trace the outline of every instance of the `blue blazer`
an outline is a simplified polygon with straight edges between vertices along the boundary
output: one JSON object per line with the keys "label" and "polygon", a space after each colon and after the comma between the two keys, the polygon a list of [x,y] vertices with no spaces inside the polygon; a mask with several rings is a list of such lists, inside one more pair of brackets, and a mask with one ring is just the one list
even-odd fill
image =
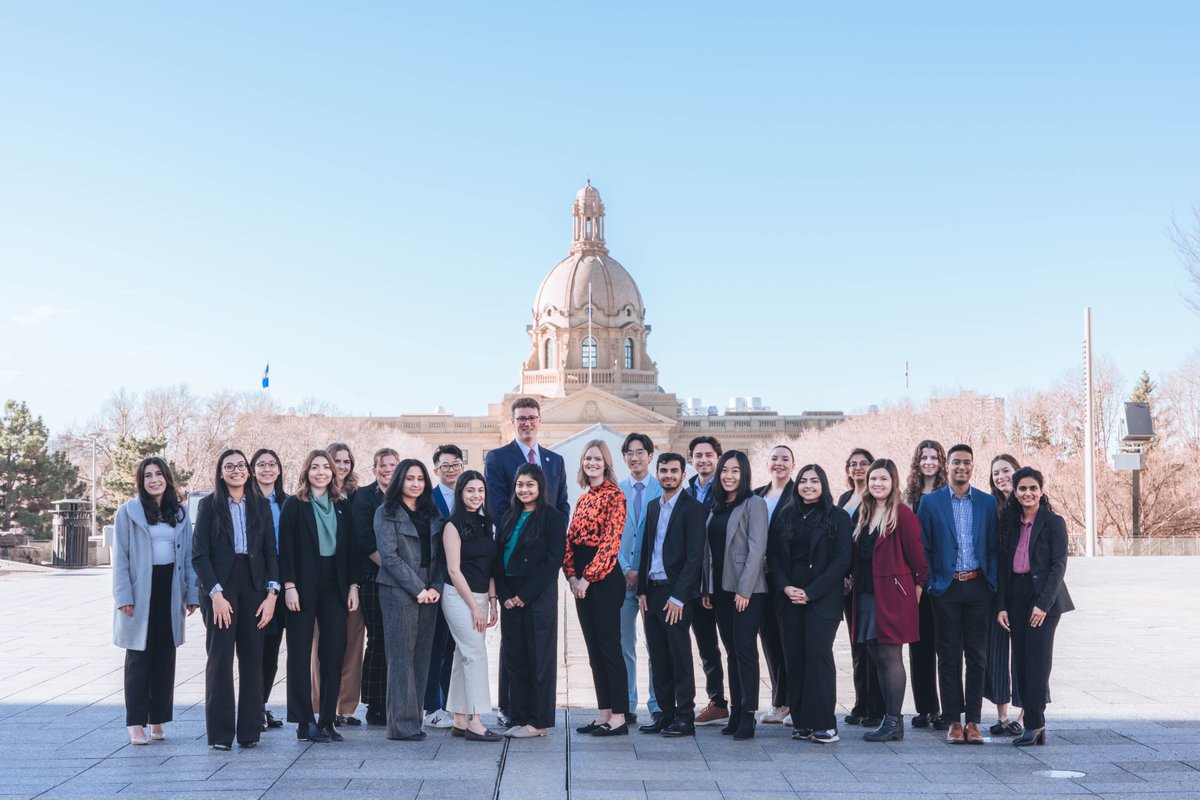
{"label": "blue blazer", "polygon": [[631,570],[638,570],[641,559],[647,509],[651,500],[662,497],[661,485],[653,475],[648,474],[644,480],[645,486],[643,493],[642,516],[640,522],[635,522],[633,505],[635,481],[630,477],[620,481],[618,485],[625,494],[626,502],[626,512],[625,525],[618,554],[618,563],[623,574]]}
{"label": "blue blazer", "polygon": [[[948,485],[921,498],[917,514],[922,528],[922,537],[929,573],[927,590],[932,597],[940,596],[948,589],[953,579],[958,553],[958,546],[951,500],[951,489]],[[992,495],[973,487],[969,490],[972,501],[972,534],[975,556],[991,589],[995,591],[997,587],[997,517],[995,500]]]}
{"label": "blue blazer", "polygon": [[439,488],[440,483],[435,483],[432,493],[435,504],[442,519],[448,519],[450,516],[450,510]]}
{"label": "blue blazer", "polygon": [[[515,475],[518,468],[527,462],[523,450],[515,440],[503,447],[489,451],[486,457],[484,470],[487,487],[488,506],[498,527],[501,523],[510,506]],[[541,458],[541,466],[546,476],[547,501],[568,519],[571,512],[566,482],[565,464],[561,456],[539,445],[538,452]]]}

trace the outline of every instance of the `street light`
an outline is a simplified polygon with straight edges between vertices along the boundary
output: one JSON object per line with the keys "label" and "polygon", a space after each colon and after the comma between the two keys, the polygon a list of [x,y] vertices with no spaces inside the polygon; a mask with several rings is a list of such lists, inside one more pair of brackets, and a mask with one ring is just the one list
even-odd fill
{"label": "street light", "polygon": [[97,452],[98,440],[108,432],[104,428],[85,434],[85,437],[90,440],[92,449],[91,507],[91,525],[90,536],[93,540],[97,538]]}

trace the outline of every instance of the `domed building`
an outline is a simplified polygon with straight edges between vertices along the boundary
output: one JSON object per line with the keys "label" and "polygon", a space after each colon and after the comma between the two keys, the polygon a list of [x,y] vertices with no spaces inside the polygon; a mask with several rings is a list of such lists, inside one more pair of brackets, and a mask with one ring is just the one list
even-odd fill
{"label": "domed building", "polygon": [[686,453],[688,442],[697,435],[715,435],[727,449],[752,450],[755,445],[785,440],[799,435],[805,428],[832,424],[844,418],[842,412],[810,412],[788,417],[762,407],[757,398],[732,398],[724,414],[695,400],[685,403],[659,386],[659,371],[647,348],[651,327],[646,321],[646,307],[637,284],[628,270],[610,254],[606,242],[605,206],[597,189],[588,182],[578,192],[571,207],[572,238],[568,254],[547,273],[534,296],[529,334],[530,351],[521,368],[518,388],[490,406],[487,417],[463,417],[446,414],[420,414],[374,420],[427,440],[431,454],[438,443],[454,442],[465,450],[468,464],[480,469],[487,451],[514,439],[509,406],[518,396],[536,396],[542,408],[541,443],[562,453],[572,474],[584,441],[602,437],[612,443],[619,473],[625,474],[618,447],[626,434],[635,430],[650,435],[658,449]]}

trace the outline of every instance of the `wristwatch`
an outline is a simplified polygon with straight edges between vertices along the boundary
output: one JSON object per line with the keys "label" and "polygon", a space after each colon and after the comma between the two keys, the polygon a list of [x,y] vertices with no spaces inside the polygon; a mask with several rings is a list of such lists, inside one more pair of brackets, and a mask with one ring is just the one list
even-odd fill
{"label": "wristwatch", "polygon": [[279,592],[279,590],[275,588],[268,588],[268,593],[274,596],[278,596]]}

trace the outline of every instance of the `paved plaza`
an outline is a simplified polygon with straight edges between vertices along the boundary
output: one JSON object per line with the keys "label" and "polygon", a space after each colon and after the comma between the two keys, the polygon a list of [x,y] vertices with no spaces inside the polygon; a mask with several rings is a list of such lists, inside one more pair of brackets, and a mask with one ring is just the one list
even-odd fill
{"label": "paved plaza", "polygon": [[[1071,559],[1067,581],[1079,610],[1066,615],[1059,629],[1046,747],[1018,750],[1002,739],[977,747],[946,745],[937,733],[909,729],[903,742],[870,745],[861,741],[862,728],[843,726],[841,742],[826,746],[790,740],[786,728],[763,725],[752,742],[733,742],[715,727],[701,728],[695,739],[667,740],[641,734],[601,741],[572,732],[595,713],[590,674],[571,603],[563,602],[558,725],[547,738],[494,745],[465,742],[440,729],[422,743],[390,742],[380,728],[347,728],[342,744],[298,743],[291,727],[266,733],[257,749],[218,754],[205,746],[203,695],[203,632],[198,613],[189,620],[187,644],[179,651],[175,718],[166,741],[130,747],[123,723],[122,652],[111,644],[110,572],[103,568],[74,572],[0,567],[0,798],[150,797],[231,800],[266,798],[571,798],[708,800],[712,798],[922,797],[1078,796],[1200,798],[1200,558]],[[844,627],[838,638],[839,719],[852,698]],[[276,714],[283,711],[285,689],[279,684],[272,697]],[[984,724],[991,722],[995,711],[985,703]]]}

